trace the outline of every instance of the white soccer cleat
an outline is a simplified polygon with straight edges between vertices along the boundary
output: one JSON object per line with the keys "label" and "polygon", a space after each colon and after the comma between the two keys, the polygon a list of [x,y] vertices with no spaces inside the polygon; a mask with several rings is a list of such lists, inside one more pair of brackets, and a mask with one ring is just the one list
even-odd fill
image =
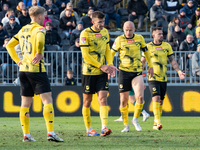
{"label": "white soccer cleat", "polygon": [[23,138],[23,142],[28,142],[35,141],[33,142],[37,141],[32,137],[29,137],[25,136]]}
{"label": "white soccer cleat", "polygon": [[123,121],[123,119],[121,115],[118,119],[114,120],[115,121]]}
{"label": "white soccer cleat", "polygon": [[148,114],[144,109],[143,116],[143,121],[146,121],[150,116],[150,114]]}
{"label": "white soccer cleat", "polygon": [[48,134],[47,136],[47,140],[50,141],[59,142],[63,142],[64,140],[59,137],[57,137],[59,136],[55,134],[55,135]]}
{"label": "white soccer cleat", "polygon": [[125,126],[125,128],[120,132],[129,132],[129,125]]}
{"label": "white soccer cleat", "polygon": [[142,131],[142,129],[138,122],[138,119],[137,118],[133,118],[131,122],[133,126],[134,125],[136,130],[138,131]]}
{"label": "white soccer cleat", "polygon": [[163,126],[161,123],[156,124],[158,125],[153,125],[153,130],[161,130]]}

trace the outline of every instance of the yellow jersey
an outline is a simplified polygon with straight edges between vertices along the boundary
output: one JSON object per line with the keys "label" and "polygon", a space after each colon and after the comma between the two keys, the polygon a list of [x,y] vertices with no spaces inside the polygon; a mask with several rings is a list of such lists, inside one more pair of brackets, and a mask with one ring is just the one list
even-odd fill
{"label": "yellow jersey", "polygon": [[89,27],[82,31],[80,35],[80,45],[82,53],[83,60],[82,67],[82,74],[85,75],[99,75],[103,73],[103,72],[100,68],[101,65],[106,65],[106,60],[108,64],[108,65],[112,65],[112,60],[111,53],[109,45],[109,35],[107,29],[103,28],[103,29],[99,31],[95,31],[92,27]]}
{"label": "yellow jersey", "polygon": [[43,59],[37,64],[33,65],[32,62],[33,58],[34,58],[36,53],[42,53],[44,56],[44,51],[45,35],[46,33],[44,27],[40,26],[39,24],[35,22],[30,22],[32,23],[28,24],[21,29],[10,41],[6,47],[9,53],[13,60],[17,63],[19,60],[19,59],[15,54],[14,50],[13,49],[15,45],[20,44],[20,46],[23,58],[21,63],[19,71],[26,72],[46,72],[44,65],[44,61]]}
{"label": "yellow jersey", "polygon": [[167,60],[168,56],[172,55],[173,53],[173,52],[172,48],[170,44],[166,42],[163,42],[159,45],[157,45],[152,42],[151,42],[147,44],[147,47],[149,51],[153,67],[154,71],[154,74],[152,78],[147,77],[149,81],[156,81],[167,82]]}
{"label": "yellow jersey", "polygon": [[146,44],[144,39],[142,35],[135,34],[134,33],[133,38],[126,38],[125,35],[121,35],[117,37],[112,47],[112,53],[113,59],[115,54],[118,50],[119,60],[119,69],[124,71],[131,72],[142,72],[141,54],[141,49],[146,47]]}

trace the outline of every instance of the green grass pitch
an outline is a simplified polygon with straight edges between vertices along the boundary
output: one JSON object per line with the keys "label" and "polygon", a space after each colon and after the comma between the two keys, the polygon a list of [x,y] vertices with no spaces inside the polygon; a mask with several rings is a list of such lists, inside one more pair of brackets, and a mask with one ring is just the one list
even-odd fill
{"label": "green grass pitch", "polygon": [[[119,117],[109,117],[108,127],[112,129],[112,135],[105,137],[87,137],[82,117],[55,117],[55,132],[59,134],[59,136],[65,140],[64,143],[60,143],[48,142],[46,139],[46,129],[44,119],[41,117],[32,117],[30,120],[30,131],[32,135],[36,140],[36,142],[22,142],[23,135],[20,124],[19,118],[0,118],[0,150],[25,150],[32,149],[37,150],[41,149],[48,150],[54,149],[55,150],[89,150],[87,149],[96,150],[109,149],[120,150],[133,150],[137,149],[146,150],[186,150],[200,149],[200,117],[161,117],[163,128],[161,131],[156,131],[152,130],[153,122],[153,117],[150,117],[146,122],[142,122],[142,117],[139,118],[139,122],[143,130],[141,132],[137,132],[130,122],[133,117],[129,117],[130,131],[129,133],[121,133],[123,126],[123,122],[115,122],[113,121]],[[100,117],[91,117],[92,127],[99,133],[101,129]]]}

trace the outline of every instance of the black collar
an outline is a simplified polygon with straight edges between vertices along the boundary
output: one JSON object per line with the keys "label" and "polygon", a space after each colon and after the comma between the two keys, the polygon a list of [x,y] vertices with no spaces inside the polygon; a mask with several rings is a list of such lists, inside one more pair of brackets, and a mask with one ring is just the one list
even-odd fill
{"label": "black collar", "polygon": [[127,38],[124,33],[124,37],[127,39],[131,39],[134,38],[135,34],[134,33],[132,38]]}

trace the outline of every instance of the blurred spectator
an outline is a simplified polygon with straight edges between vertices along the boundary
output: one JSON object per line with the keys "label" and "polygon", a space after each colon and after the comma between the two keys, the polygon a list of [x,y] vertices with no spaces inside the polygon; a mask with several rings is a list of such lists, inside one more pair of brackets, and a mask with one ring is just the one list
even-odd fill
{"label": "blurred spectator", "polygon": [[[1,51],[1,54],[0,59],[3,59],[1,60],[2,62],[1,66],[2,70],[2,75],[3,77],[7,77],[6,70],[8,66],[15,65],[15,66],[18,64],[14,64],[13,60],[12,59],[8,53],[6,49],[6,45],[7,45],[10,39],[8,38],[7,37],[4,41],[4,43],[3,47],[0,51]],[[3,52],[5,53],[2,53]]]}
{"label": "blurred spectator", "polygon": [[[7,12],[5,16],[2,20],[1,23],[2,21],[3,25],[4,27],[8,21],[9,23],[9,17],[12,15],[14,15],[14,10],[10,8],[7,10]],[[19,20],[16,16],[15,18],[15,21],[19,24],[20,24]]]}
{"label": "blurred spectator", "polygon": [[172,34],[170,34],[168,41],[169,43],[172,47],[174,51],[177,51],[179,49],[180,43],[186,39],[185,33],[182,32],[180,27],[179,26],[175,26],[174,31]]}
{"label": "blurred spectator", "polygon": [[64,31],[62,32],[65,33],[67,38],[69,39],[70,37],[70,35],[73,29],[75,29],[76,26],[75,21],[76,21],[74,16],[71,16],[71,10],[66,10],[65,15],[66,16],[63,16],[60,20],[60,26],[59,24],[60,28]]}
{"label": "blurred spectator", "polygon": [[182,0],[182,3],[180,0],[181,5],[180,3],[180,9],[184,7],[187,3],[187,0]]}
{"label": "blurred spectator", "polygon": [[115,7],[115,5],[121,2],[123,0],[100,0],[97,4],[97,9],[105,14],[106,18],[105,16],[105,25],[109,25],[109,18],[112,18],[116,20],[116,24],[117,28],[121,30],[121,16],[118,14],[114,12],[116,12]]}
{"label": "blurred spectator", "polygon": [[[27,4],[25,3],[27,2],[24,2],[26,7],[29,9],[30,8],[33,6],[41,6],[39,1],[37,0],[29,0]],[[26,1],[28,0],[23,0]]]}
{"label": "blurred spectator", "polygon": [[91,7],[88,11],[88,14],[82,17],[80,20],[83,21],[83,25],[84,29],[92,26],[93,25],[92,22],[92,14],[94,11]]}
{"label": "blurred spectator", "polygon": [[193,76],[198,76],[199,78],[200,74],[200,44],[198,44],[197,51],[193,54],[192,59],[192,72]]}
{"label": "blurred spectator", "polygon": [[167,21],[167,16],[166,16],[164,11],[161,5],[161,0],[155,0],[155,4],[151,7],[150,12],[150,20],[152,25],[154,26],[156,25],[158,21]]}
{"label": "blurred spectator", "polygon": [[181,67],[182,65],[181,69],[184,71],[185,70],[189,70],[189,69],[191,65],[191,59],[193,55],[194,51],[196,51],[197,46],[195,42],[194,41],[194,37],[192,35],[188,34],[186,38],[183,42],[181,42],[180,46],[179,51],[188,51],[188,53],[182,53],[181,58],[182,56],[182,63]]}
{"label": "blurred spectator", "polygon": [[196,7],[200,6],[200,0],[194,0],[194,3]]}
{"label": "blurred spectator", "polygon": [[187,16],[186,18],[185,12],[186,12],[184,8],[182,8],[181,10],[180,8],[180,13],[178,17],[179,17],[180,23],[180,27],[184,30],[182,30],[183,32],[186,27],[189,22],[190,24],[190,20]]}
{"label": "blurred spectator", "polygon": [[13,15],[12,14],[9,18],[9,22],[7,22],[7,23],[4,27],[4,31],[5,29],[8,33],[9,37],[13,38],[12,37],[16,34],[18,33],[18,32],[21,28],[21,27],[15,20],[15,16]]}
{"label": "blurred spectator", "polygon": [[154,5],[155,1],[156,0],[148,0],[148,4],[147,8],[148,6],[148,11],[150,11],[150,8]]}
{"label": "blurred spectator", "polygon": [[23,1],[21,0],[6,0],[6,3],[8,3],[10,9],[11,7],[14,11],[16,8],[16,7],[20,1]]}
{"label": "blurred spectator", "polygon": [[28,13],[28,8],[24,7],[23,9],[22,7],[22,15],[19,16],[20,25],[23,27],[24,26],[30,23],[31,21],[31,19]]}
{"label": "blurred spectator", "polygon": [[192,25],[193,24],[189,23],[184,31],[185,35],[188,36],[186,35],[190,34],[194,36],[194,31],[195,31],[193,27],[192,29]]}
{"label": "blurred spectator", "polygon": [[70,1],[69,3],[67,3],[65,10],[62,11],[60,15],[60,19],[61,18],[66,15],[65,14],[66,9],[68,9],[72,11],[72,16],[74,16],[76,20],[76,24],[80,19],[79,16],[77,12],[73,10],[73,5]]}
{"label": "blurred spectator", "polygon": [[148,10],[147,6],[146,5],[143,0],[130,0],[128,4],[128,6],[127,10],[129,14],[128,19],[129,21],[133,21],[134,19],[138,18],[138,24],[137,31],[141,31],[143,26],[143,21]]}
{"label": "blurred spectator", "polygon": [[[70,68],[73,70],[77,70],[77,65],[80,73],[81,69],[82,59],[82,55],[81,53],[77,53],[77,52],[81,52],[80,46],[79,43],[79,39],[78,37],[75,41],[75,44],[69,48],[69,52],[72,52],[70,53],[69,54],[69,58],[65,58],[68,59],[67,62],[68,63],[70,64]],[[76,76],[76,73],[75,74]]]}
{"label": "blurred spectator", "polygon": [[200,27],[197,27],[195,31],[196,34],[195,41],[197,44],[200,44]]}
{"label": "blurred spectator", "polygon": [[39,0],[41,6],[43,6],[45,4],[46,0]]}
{"label": "blurred spectator", "polygon": [[23,2],[19,2],[16,8],[15,12],[15,16],[18,17],[22,14],[22,10],[25,6]]}
{"label": "blurred spectator", "polygon": [[186,3],[188,4],[183,7],[184,8],[186,13],[186,18],[187,16],[190,20],[191,18],[191,16],[195,13],[196,7],[193,2],[193,0],[190,0]]}
{"label": "blurred spectator", "polygon": [[[51,22],[46,22],[45,27],[46,31],[45,40],[45,45],[53,45],[57,47],[57,50],[61,50],[60,45],[59,47],[61,40],[61,39],[59,35],[56,30],[53,30],[53,27]],[[46,47],[47,49],[49,48],[47,47]]]}
{"label": "blurred spectator", "polygon": [[195,11],[195,14],[192,15],[191,20],[192,28],[194,28],[199,24],[200,12],[200,7],[197,7]]}
{"label": "blurred spectator", "polygon": [[79,12],[77,12],[84,16],[88,11],[91,7],[94,11],[97,10],[95,4],[94,6],[93,0],[79,0],[76,7],[77,7],[77,8]]}
{"label": "blurred spectator", "polygon": [[30,8],[32,6],[38,6],[36,5],[41,6],[39,0],[23,0],[25,7],[29,7]]}
{"label": "blurred spectator", "polygon": [[170,14],[169,20],[170,22],[173,18],[178,16],[178,11],[180,8],[179,0],[164,0],[163,3],[163,9],[164,9],[166,13]]}
{"label": "blurred spectator", "polygon": [[52,0],[46,0],[46,2],[43,6],[47,11],[47,12],[49,18],[54,18],[55,16],[58,20],[59,16],[59,11],[58,7],[54,4],[53,5]]}
{"label": "blurred spectator", "polygon": [[8,38],[9,38],[9,36],[6,30],[3,29],[3,25],[4,24],[0,23],[0,47],[2,47],[4,43],[4,40]]}
{"label": "blurred spectator", "polygon": [[65,8],[68,2],[70,2],[70,0],[56,0],[56,4],[59,9],[60,12],[62,12]]}
{"label": "blurred spectator", "polygon": [[77,24],[77,25],[76,29],[72,30],[72,33],[70,37],[70,45],[74,45],[75,44],[75,40],[80,37],[80,33],[82,32],[83,28],[83,21],[79,21]]}
{"label": "blurred spectator", "polygon": [[3,4],[3,9],[0,13],[0,23],[6,14],[9,7],[8,4]]}
{"label": "blurred spectator", "polygon": [[177,24],[179,27],[180,23],[179,18],[178,17],[174,17],[172,21],[170,21],[170,23],[168,25],[168,31],[167,38],[168,40],[170,35],[173,31],[174,33],[174,28]]}
{"label": "blurred spectator", "polygon": [[65,77],[65,81],[64,82],[65,86],[70,85],[77,85],[76,80],[73,76],[74,76],[73,72],[70,68],[70,70],[68,70],[66,76],[68,77]]}
{"label": "blurred spectator", "polygon": [[49,18],[48,17],[47,12],[46,10],[44,14],[45,18],[44,22],[42,26],[45,27],[46,22],[51,22],[52,24],[52,20]]}
{"label": "blurred spectator", "polygon": [[0,11],[3,11],[3,5],[8,3],[5,2],[7,1],[5,0],[0,0]]}

